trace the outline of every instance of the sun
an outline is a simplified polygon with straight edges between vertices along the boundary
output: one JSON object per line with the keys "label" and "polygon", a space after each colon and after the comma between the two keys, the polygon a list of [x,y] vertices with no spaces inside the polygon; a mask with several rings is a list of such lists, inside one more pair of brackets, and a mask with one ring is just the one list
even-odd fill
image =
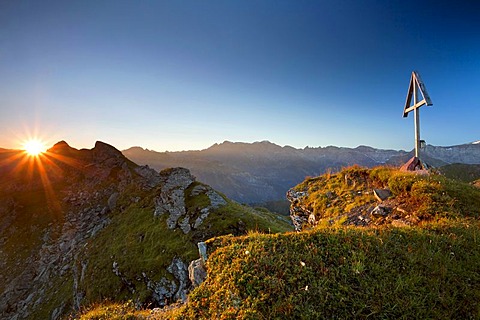
{"label": "sun", "polygon": [[26,141],[23,146],[23,148],[28,154],[32,156],[36,156],[46,151],[46,148],[43,142],[40,141],[35,139],[31,139],[31,140]]}

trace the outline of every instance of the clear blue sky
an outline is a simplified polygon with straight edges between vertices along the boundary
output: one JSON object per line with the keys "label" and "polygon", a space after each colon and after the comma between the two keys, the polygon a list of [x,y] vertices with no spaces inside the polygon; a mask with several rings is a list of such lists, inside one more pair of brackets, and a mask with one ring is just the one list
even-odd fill
{"label": "clear blue sky", "polygon": [[408,150],[413,149],[413,117],[401,118],[411,71],[415,69],[420,72],[434,105],[421,108],[421,134],[426,143],[446,146],[480,140],[480,1],[474,1],[220,1],[28,1],[0,1],[0,147],[15,148],[28,135],[36,135],[51,144],[64,139],[76,148],[91,148],[98,139],[123,149],[136,145],[159,151],[171,150],[203,149],[223,140],[250,142],[264,140],[295,147],[335,145],[353,147],[359,145]]}

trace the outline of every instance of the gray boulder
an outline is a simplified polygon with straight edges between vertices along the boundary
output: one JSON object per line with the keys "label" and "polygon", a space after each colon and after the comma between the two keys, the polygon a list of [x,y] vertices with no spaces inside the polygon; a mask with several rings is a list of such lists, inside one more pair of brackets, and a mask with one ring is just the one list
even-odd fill
{"label": "gray boulder", "polygon": [[200,258],[196,260],[193,260],[190,264],[188,268],[189,278],[191,282],[193,287],[198,287],[206,278],[207,274],[204,263],[203,262],[201,258]]}

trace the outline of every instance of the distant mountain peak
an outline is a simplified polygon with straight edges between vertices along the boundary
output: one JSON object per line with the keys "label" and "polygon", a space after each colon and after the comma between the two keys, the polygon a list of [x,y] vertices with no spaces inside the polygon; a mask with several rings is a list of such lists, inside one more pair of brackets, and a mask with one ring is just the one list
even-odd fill
{"label": "distant mountain peak", "polygon": [[120,151],[111,145],[108,144],[101,141],[96,141],[95,146],[92,150],[94,157],[105,158],[109,158],[113,157],[118,158],[123,158],[124,156]]}
{"label": "distant mountain peak", "polygon": [[277,146],[276,144],[271,142],[268,140],[264,140],[260,141],[257,141],[252,144],[258,144],[269,145],[273,145]]}
{"label": "distant mountain peak", "polygon": [[149,151],[148,149],[138,146],[135,146],[131,147],[125,150],[132,150],[145,151]]}
{"label": "distant mountain peak", "polygon": [[62,140],[47,150],[48,153],[62,156],[77,160],[89,162],[102,163],[109,159],[114,159],[114,161],[119,161],[123,162],[127,160],[121,151],[120,151],[111,145],[101,141],[96,141],[94,148],[90,149],[83,149],[79,150],[70,146],[66,141]]}
{"label": "distant mountain peak", "polygon": [[77,149],[70,147],[68,143],[66,141],[62,140],[53,145],[52,147],[47,150],[47,152],[60,155],[69,155],[73,152],[79,151]]}
{"label": "distant mountain peak", "polygon": [[234,151],[235,150],[252,149],[263,148],[261,149],[268,148],[282,148],[282,147],[271,142],[267,140],[260,141],[256,141],[252,143],[244,142],[233,142],[226,140],[220,144],[216,143],[214,144],[210,147],[206,149],[211,151],[216,150]]}

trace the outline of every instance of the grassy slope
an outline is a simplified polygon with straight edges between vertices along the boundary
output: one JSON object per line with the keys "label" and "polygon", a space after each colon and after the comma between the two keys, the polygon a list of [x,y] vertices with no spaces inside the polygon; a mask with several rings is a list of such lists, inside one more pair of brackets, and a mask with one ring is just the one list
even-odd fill
{"label": "grassy slope", "polygon": [[455,164],[451,164],[440,167],[439,170],[441,173],[450,178],[460,180],[466,182],[472,182],[480,178],[480,164],[461,164],[457,163]]}
{"label": "grassy slope", "polygon": [[[331,228],[322,223],[315,229],[303,232],[271,235],[254,233],[241,237],[222,237],[209,240],[210,246],[216,248],[207,261],[208,276],[206,281],[190,294],[189,303],[177,310],[156,314],[155,318],[202,319],[255,319],[376,318],[480,318],[480,273],[480,221],[480,191],[466,184],[450,180],[440,176],[419,176],[401,173],[389,168],[366,169],[348,168],[338,174],[308,179],[297,188],[310,191],[305,201],[317,215],[328,219],[372,200],[368,191],[373,187],[390,187],[394,195],[394,199],[416,217],[417,225],[401,228],[389,226],[361,228],[339,226]],[[336,193],[335,197],[324,197],[327,191]],[[344,180],[347,173],[351,181]],[[83,319],[95,319],[86,315]]]}
{"label": "grassy slope", "polygon": [[[141,276],[143,271],[150,279],[157,281],[164,277],[171,278],[170,274],[165,270],[174,257],[179,257],[186,263],[198,258],[197,241],[206,240],[203,235],[210,237],[232,233],[241,233],[250,230],[260,230],[266,232],[283,232],[291,229],[287,222],[270,213],[260,213],[249,208],[230,201],[224,206],[212,212],[200,228],[186,235],[179,229],[170,230],[166,226],[166,215],[154,217],[153,199],[140,193],[136,195],[133,191],[128,193],[128,197],[140,196],[144,200],[133,204],[122,212],[115,213],[112,217],[112,222],[91,241],[86,250],[85,255],[89,260],[82,288],[86,293],[86,304],[98,302],[107,299],[121,302],[133,298],[117,276],[112,273],[112,265],[114,261],[118,263],[120,271],[132,282],[136,289],[135,298],[144,304],[149,293]],[[187,197],[186,202],[189,213],[209,205],[208,197],[201,195],[196,197]],[[239,230],[237,226],[240,220],[245,231]]]}
{"label": "grassy slope", "polygon": [[216,250],[208,262],[209,277],[206,282],[190,295],[190,303],[180,312],[180,318],[195,319],[243,318],[248,319],[292,318],[299,319],[371,317],[384,318],[475,318],[480,316],[478,303],[480,282],[480,243],[479,222],[469,223],[438,223],[427,228],[418,227],[405,229],[386,228],[381,230],[344,228],[316,230],[297,234],[275,235],[251,235],[247,237],[226,240],[224,246]]}

